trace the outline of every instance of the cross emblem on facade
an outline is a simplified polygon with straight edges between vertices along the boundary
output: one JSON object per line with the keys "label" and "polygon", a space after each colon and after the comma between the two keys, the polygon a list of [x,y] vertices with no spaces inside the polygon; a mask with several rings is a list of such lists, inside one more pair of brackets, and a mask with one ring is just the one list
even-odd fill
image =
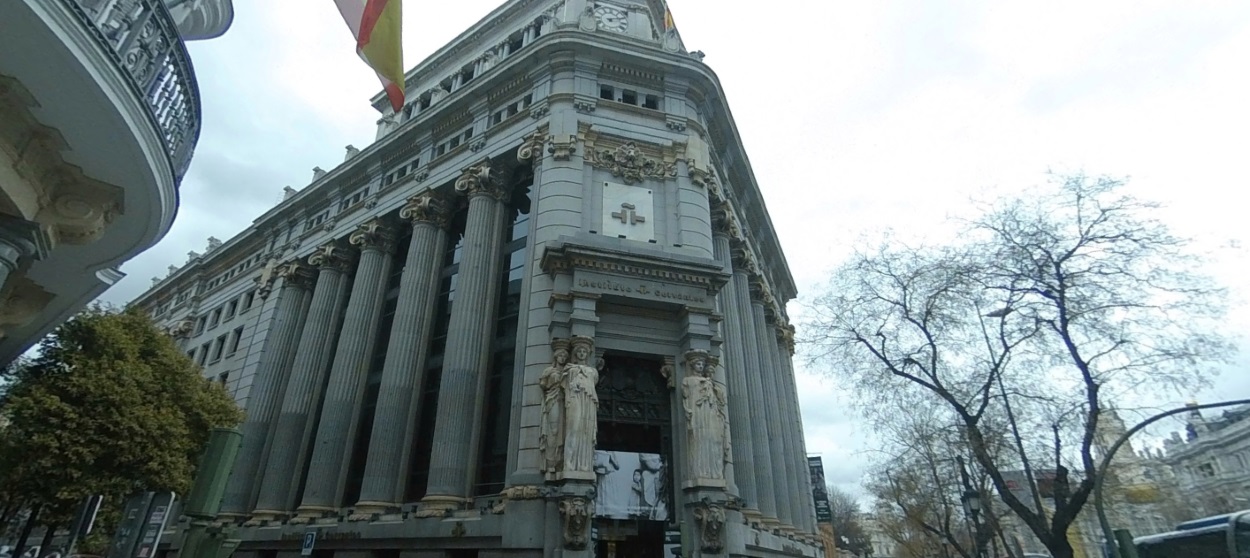
{"label": "cross emblem on facade", "polygon": [[629,203],[621,203],[621,211],[611,213],[611,217],[620,220],[622,224],[631,225],[647,222],[646,221],[645,217],[641,216],[636,213],[636,206]]}

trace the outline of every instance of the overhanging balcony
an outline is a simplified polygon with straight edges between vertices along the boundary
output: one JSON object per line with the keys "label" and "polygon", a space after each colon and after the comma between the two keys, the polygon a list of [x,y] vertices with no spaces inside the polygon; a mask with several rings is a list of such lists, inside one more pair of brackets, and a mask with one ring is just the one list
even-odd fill
{"label": "overhanging balcony", "polygon": [[178,205],[178,187],[189,166],[201,126],[199,94],[192,65],[173,18],[162,0],[0,0],[0,209],[0,363],[17,354],[121,278],[118,266],[159,241],[171,227]]}

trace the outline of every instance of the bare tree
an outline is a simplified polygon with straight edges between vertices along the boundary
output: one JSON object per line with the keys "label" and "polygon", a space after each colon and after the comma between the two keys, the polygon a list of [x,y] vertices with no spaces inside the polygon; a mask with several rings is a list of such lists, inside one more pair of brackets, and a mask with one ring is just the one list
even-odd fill
{"label": "bare tree", "polygon": [[869,556],[871,552],[871,541],[863,527],[861,513],[858,502],[852,494],[833,485],[828,485],[827,490],[834,534],[837,538],[836,547],[844,549],[857,556]]}
{"label": "bare tree", "polygon": [[[1229,359],[1232,343],[1218,333],[1223,310],[1223,291],[1196,270],[1198,258],[1153,215],[1156,206],[1123,194],[1121,180],[1074,176],[1055,181],[1050,188],[987,206],[982,217],[966,223],[959,240],[941,248],[915,248],[888,241],[875,250],[858,253],[834,273],[826,291],[811,302],[804,330],[807,351],[860,392],[860,403],[872,408],[905,398],[938,402],[960,426],[975,464],[986,475],[1001,500],[1056,558],[1069,558],[1074,554],[1066,533],[1089,498],[1097,471],[1092,447],[1105,401],[1148,388],[1193,387],[1209,377],[1209,365]],[[1038,467],[1052,468],[1058,480],[1047,506],[1035,480]],[[1024,498],[1009,486],[1008,477],[1018,470],[1027,485]],[[997,452],[1000,424],[1006,428],[1009,452]]]}

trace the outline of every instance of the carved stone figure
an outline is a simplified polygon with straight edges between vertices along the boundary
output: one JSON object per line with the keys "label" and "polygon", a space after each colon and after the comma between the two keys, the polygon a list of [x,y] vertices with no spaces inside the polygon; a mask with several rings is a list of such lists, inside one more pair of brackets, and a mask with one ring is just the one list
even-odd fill
{"label": "carved stone figure", "polygon": [[693,479],[719,480],[724,478],[724,470],[730,454],[726,395],[724,386],[712,379],[712,368],[709,364],[709,357],[705,351],[697,350],[686,353],[687,376],[682,380],[683,404],[687,419],[688,449],[690,474]]}
{"label": "carved stone figure", "polygon": [[575,336],[572,340],[573,363],[567,366],[564,383],[565,403],[565,447],[564,472],[581,472],[593,474],[594,456],[597,434],[598,398],[596,388],[599,377],[598,370],[592,365],[590,360],[593,355],[593,340],[587,337]]}
{"label": "carved stone figure", "polygon": [[711,554],[721,554],[724,550],[723,530],[725,521],[724,508],[718,504],[705,501],[694,507],[693,514],[698,523],[700,532],[700,547],[703,552]]}
{"label": "carved stone figure", "polygon": [[564,531],[564,548],[571,550],[582,550],[586,548],[589,536],[589,526],[592,509],[592,502],[585,497],[577,496],[560,501],[559,510],[562,515]]}
{"label": "carved stone figure", "polygon": [[541,409],[542,418],[539,445],[543,460],[543,470],[549,480],[554,480],[556,473],[562,470],[564,455],[564,407],[565,403],[564,384],[567,375],[568,341],[564,339],[554,339],[551,344],[553,352],[553,365],[544,370],[538,382],[543,393]]}

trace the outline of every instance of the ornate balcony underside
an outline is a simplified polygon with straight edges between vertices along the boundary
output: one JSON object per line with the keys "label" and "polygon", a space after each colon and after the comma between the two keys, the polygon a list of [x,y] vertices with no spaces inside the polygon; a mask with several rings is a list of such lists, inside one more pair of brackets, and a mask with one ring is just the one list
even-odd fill
{"label": "ornate balcony underside", "polygon": [[119,266],[159,241],[169,231],[178,207],[178,187],[189,166],[201,126],[200,105],[193,68],[173,19],[162,0],[0,0],[0,19],[6,27],[0,38],[0,242],[9,246],[1,266],[10,272],[0,280],[0,363],[18,354],[120,279]]}

